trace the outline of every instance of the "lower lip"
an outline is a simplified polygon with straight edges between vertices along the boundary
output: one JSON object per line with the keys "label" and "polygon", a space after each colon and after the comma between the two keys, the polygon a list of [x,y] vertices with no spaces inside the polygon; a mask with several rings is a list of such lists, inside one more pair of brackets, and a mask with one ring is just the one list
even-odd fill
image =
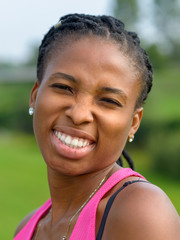
{"label": "lower lip", "polygon": [[80,159],[84,157],[91,151],[92,151],[95,146],[95,144],[94,143],[89,145],[85,147],[77,148],[71,148],[66,145],[61,141],[57,138],[53,131],[52,130],[51,137],[52,144],[58,153],[59,154],[64,157],[71,159]]}

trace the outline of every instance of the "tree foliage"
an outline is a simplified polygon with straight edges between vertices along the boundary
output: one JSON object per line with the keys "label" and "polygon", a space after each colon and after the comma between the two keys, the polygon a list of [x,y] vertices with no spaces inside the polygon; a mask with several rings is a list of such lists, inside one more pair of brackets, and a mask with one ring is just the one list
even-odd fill
{"label": "tree foliage", "polygon": [[36,66],[38,54],[39,47],[37,43],[34,43],[30,45],[29,48],[29,55],[26,61],[25,65],[28,66]]}
{"label": "tree foliage", "polygon": [[180,55],[180,5],[180,1],[178,0],[154,0],[154,7],[155,5],[154,12],[154,26],[156,23],[157,33],[161,36],[161,40],[166,48],[168,48],[168,51],[177,59]]}
{"label": "tree foliage", "polygon": [[147,45],[157,45],[159,50],[161,54],[169,56],[176,61],[179,61],[180,57],[180,26],[179,28],[180,20],[180,0],[127,0],[115,0],[113,10],[114,14],[117,18],[121,19],[125,22],[128,29],[132,29],[144,36],[144,43]]}
{"label": "tree foliage", "polygon": [[131,27],[134,28],[134,23],[138,21],[139,17],[139,10],[138,1],[136,0],[115,0],[114,7],[113,12],[114,10],[114,15],[119,19],[126,23],[126,27],[127,25],[130,30]]}

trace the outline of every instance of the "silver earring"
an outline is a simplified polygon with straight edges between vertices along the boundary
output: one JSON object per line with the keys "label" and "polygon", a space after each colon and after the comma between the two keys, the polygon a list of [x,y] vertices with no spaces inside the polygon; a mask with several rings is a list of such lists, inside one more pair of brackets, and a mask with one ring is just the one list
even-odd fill
{"label": "silver earring", "polygon": [[34,113],[34,108],[30,107],[29,110],[29,115],[33,115]]}
{"label": "silver earring", "polygon": [[134,135],[129,136],[129,139],[128,140],[130,143],[133,142],[134,138]]}

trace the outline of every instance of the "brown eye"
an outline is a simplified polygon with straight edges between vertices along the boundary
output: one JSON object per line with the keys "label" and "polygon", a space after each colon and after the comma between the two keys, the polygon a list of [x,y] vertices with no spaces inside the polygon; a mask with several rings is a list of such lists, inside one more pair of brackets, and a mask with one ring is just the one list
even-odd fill
{"label": "brown eye", "polygon": [[109,104],[115,105],[121,107],[122,107],[122,104],[120,103],[116,100],[109,98],[103,98],[100,100]]}
{"label": "brown eye", "polygon": [[66,91],[73,93],[73,91],[71,87],[67,85],[63,84],[55,83],[56,84],[52,84],[51,87],[54,88],[55,88]]}

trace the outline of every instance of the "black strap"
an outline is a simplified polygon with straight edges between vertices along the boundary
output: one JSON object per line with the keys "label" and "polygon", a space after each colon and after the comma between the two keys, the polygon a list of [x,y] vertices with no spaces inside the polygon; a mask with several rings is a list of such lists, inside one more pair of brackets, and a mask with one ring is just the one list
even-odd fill
{"label": "black strap", "polygon": [[120,191],[121,191],[126,187],[131,184],[138,182],[142,182],[149,183],[148,181],[140,180],[136,180],[132,181],[128,181],[124,183],[122,187],[113,194],[109,199],[106,206],[103,216],[98,232],[96,239],[97,240],[101,240],[103,234],[106,221],[111,207],[115,199],[115,198]]}

